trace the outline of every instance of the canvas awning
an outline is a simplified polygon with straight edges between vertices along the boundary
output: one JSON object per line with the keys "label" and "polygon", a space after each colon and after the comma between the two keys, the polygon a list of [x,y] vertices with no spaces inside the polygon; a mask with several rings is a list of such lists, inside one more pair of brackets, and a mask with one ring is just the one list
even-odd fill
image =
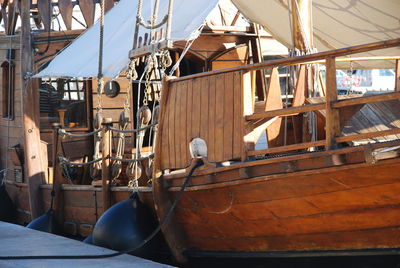
{"label": "canvas awning", "polygon": [[[312,10],[313,20],[314,43],[318,51],[323,51],[386,40],[400,37],[400,1],[396,0],[312,0],[313,6]],[[277,40],[289,48],[293,47],[289,17],[290,17],[288,4],[292,0],[232,0],[239,10],[250,20],[264,26],[267,31]],[[394,65],[392,61],[377,61],[375,62],[355,62],[353,68],[393,68]],[[396,56],[400,55],[400,47],[365,53],[351,56]],[[348,67],[349,63],[343,63],[342,66]]]}
{"label": "canvas awning", "polygon": [[[105,15],[104,28],[104,41],[103,74],[106,77],[115,77],[126,68],[129,63],[128,51],[132,50],[138,0],[122,0]],[[99,21],[80,36],[58,55],[54,58],[48,66],[33,77],[96,77],[98,72],[99,38]],[[197,1],[179,0],[174,0],[171,37],[173,41],[191,40],[197,38],[198,30],[204,23],[206,18],[212,10],[218,4],[218,0]],[[169,1],[161,0],[159,10],[159,21],[163,18],[166,13]],[[150,4],[144,4],[142,11],[143,18],[149,19],[152,12]],[[144,31],[142,26],[142,30],[139,34],[143,37]]]}
{"label": "canvas awning", "polygon": [[[399,22],[400,0],[340,0],[336,1],[326,0],[313,0],[314,43],[318,51],[322,51],[386,40],[400,37],[400,26]],[[105,77],[116,77],[121,71],[125,69],[129,61],[128,55],[133,43],[134,27],[136,19],[137,0],[122,0],[105,15],[105,23],[103,71]],[[53,59],[49,66],[34,77],[97,77],[98,60],[99,24],[96,23]],[[278,41],[290,48],[292,44],[288,8],[286,0],[231,0],[248,19],[264,26],[267,31]],[[203,24],[212,11],[220,1],[216,0],[199,1],[195,0],[175,0],[173,13],[172,30],[171,36],[174,41],[183,40],[189,40],[197,37],[199,27]],[[385,60],[386,61],[362,62],[355,62],[352,68],[393,68],[393,61]],[[373,52],[365,53],[351,56],[395,56],[400,55],[400,48],[392,48]],[[158,18],[163,17],[167,9],[167,0],[161,0],[160,7],[161,13]],[[145,4],[143,8],[143,17],[149,18],[151,13],[150,6]],[[349,63],[339,63],[339,67],[345,68],[349,67]]]}

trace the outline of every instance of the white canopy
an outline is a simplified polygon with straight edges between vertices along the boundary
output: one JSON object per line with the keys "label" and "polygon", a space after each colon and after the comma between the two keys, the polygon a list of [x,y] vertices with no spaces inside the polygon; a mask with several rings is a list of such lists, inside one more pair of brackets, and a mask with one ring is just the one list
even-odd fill
{"label": "white canopy", "polygon": [[[314,44],[318,51],[322,51],[392,39],[400,37],[400,0],[312,0],[313,4],[312,14],[313,20]],[[267,31],[277,40],[289,48],[293,47],[289,17],[290,17],[288,5],[292,0],[232,0],[239,10],[249,19],[264,26]],[[396,56],[400,55],[400,48],[396,47],[375,52],[364,53],[356,56]],[[373,63],[371,62],[360,62],[358,66],[354,64],[354,68],[360,67],[393,68],[393,63],[389,61],[381,61]]]}
{"label": "white canopy", "polygon": [[[313,0],[314,43],[318,51],[322,51],[385,40],[396,38],[400,38],[400,0]],[[103,74],[107,77],[115,77],[128,66],[128,51],[132,48],[137,5],[137,0],[122,0],[105,15]],[[51,61],[48,67],[34,77],[93,77],[97,76],[98,63],[99,23],[96,23]],[[292,45],[288,7],[287,3],[291,0],[232,0],[239,10],[249,19],[264,26],[278,41],[290,48]],[[174,4],[171,36],[174,41],[193,39],[197,37],[199,27],[204,23],[207,17],[220,1],[216,0],[175,0]],[[393,68],[393,62],[388,60],[375,62],[358,62],[353,64],[353,68]],[[391,48],[372,53],[365,53],[356,56],[374,56],[381,55],[393,56],[400,55],[400,48]],[[162,19],[167,9],[168,1],[160,0],[160,9],[159,20]],[[146,1],[143,7],[143,18],[148,19],[152,13],[150,5]],[[348,67],[350,63],[343,63],[342,67]]]}
{"label": "white canopy", "polygon": [[[128,51],[132,50],[138,0],[122,0],[105,15],[104,28],[103,76],[108,77],[115,77],[126,68],[129,63]],[[100,24],[98,22],[80,36],[58,55],[54,58],[48,66],[34,77],[96,77],[98,72],[99,44],[99,30]],[[218,0],[197,1],[195,0],[175,0],[174,3],[172,24],[171,39],[175,41],[189,40],[197,38],[198,34],[198,30],[204,23],[206,18],[218,3]],[[149,19],[152,12],[151,5],[146,2],[143,4],[142,15],[145,20]],[[160,12],[158,17],[160,21],[167,12],[168,1],[161,0],[159,8]],[[138,34],[143,37],[144,29]]]}

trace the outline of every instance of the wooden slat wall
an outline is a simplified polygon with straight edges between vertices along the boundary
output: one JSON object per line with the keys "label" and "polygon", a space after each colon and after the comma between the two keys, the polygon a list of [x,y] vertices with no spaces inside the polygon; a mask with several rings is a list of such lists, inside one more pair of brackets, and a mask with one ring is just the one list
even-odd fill
{"label": "wooden slat wall", "polygon": [[170,89],[168,99],[166,106],[166,116],[163,128],[163,134],[161,140],[162,155],[161,164],[162,169],[177,169],[184,168],[190,165],[191,160],[189,150],[189,144],[192,139],[198,137],[206,141],[208,149],[208,160],[212,162],[221,162],[241,158],[241,149],[243,146],[243,135],[241,129],[244,125],[241,73],[239,72],[228,73],[175,82],[171,81],[169,85]]}

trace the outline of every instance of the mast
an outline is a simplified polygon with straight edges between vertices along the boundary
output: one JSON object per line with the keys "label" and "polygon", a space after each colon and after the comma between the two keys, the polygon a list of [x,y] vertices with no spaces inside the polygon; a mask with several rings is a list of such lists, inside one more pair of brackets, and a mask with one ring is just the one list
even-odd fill
{"label": "mast", "polygon": [[295,48],[303,52],[307,52],[307,50],[313,48],[313,39],[312,10],[312,0],[291,0],[292,18],[293,25],[292,33],[293,43]]}
{"label": "mast", "polygon": [[33,72],[33,61],[32,40],[30,24],[30,1],[25,0],[21,2],[21,47],[20,51],[21,55],[21,86],[23,94],[22,104],[23,116],[24,145],[25,157],[25,178],[27,179],[29,196],[29,201],[32,220],[41,215],[42,213],[42,209],[40,199],[40,185],[43,181],[44,175],[44,171],[42,165],[41,156],[39,123],[39,91],[35,88],[34,83],[35,80],[31,79],[30,77]]}

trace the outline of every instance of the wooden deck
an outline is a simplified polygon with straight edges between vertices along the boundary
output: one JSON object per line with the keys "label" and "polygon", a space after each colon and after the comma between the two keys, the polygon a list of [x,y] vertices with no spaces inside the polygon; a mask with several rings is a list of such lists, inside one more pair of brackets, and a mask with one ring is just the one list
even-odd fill
{"label": "wooden deck", "polygon": [[[1,240],[0,256],[30,256],[53,255],[98,255],[115,253],[115,251],[83,243],[78,241],[55,235],[30,229],[17,225],[0,222],[0,242]],[[88,259],[57,259],[47,260],[43,259],[31,260],[0,260],[0,267],[39,267],[43,268],[48,267],[123,267],[170,267],[167,265],[159,264],[154,262],[130,255],[124,254],[119,256],[110,258]]]}

